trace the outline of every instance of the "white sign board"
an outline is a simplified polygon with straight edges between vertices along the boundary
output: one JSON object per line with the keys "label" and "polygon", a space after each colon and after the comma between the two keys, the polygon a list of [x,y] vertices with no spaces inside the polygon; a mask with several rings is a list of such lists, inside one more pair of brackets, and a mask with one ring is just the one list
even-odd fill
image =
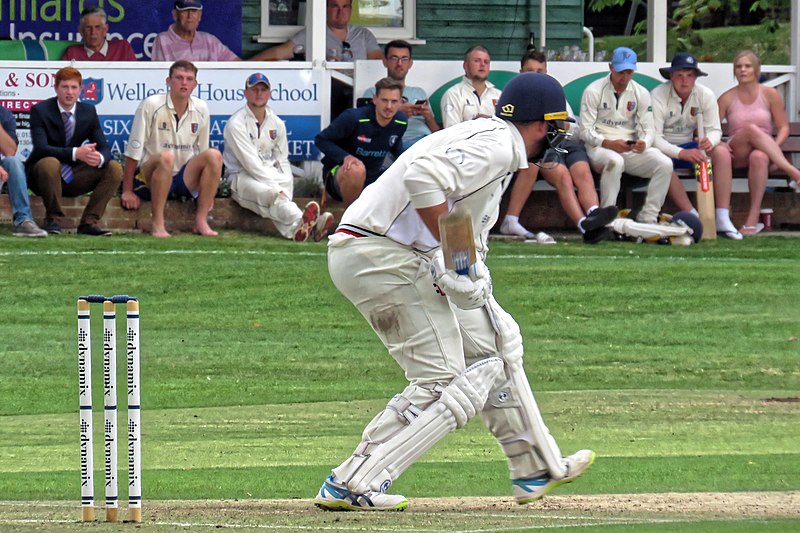
{"label": "white sign board", "polygon": [[[141,101],[152,94],[165,92],[169,63],[151,63],[145,66],[140,64],[133,69],[118,63],[92,64],[76,64],[84,77],[81,101],[95,105],[105,134],[113,152],[123,152],[129,136],[135,111]],[[314,137],[320,130],[321,106],[329,106],[329,96],[321,94],[322,72],[309,69],[275,69],[267,72],[271,85],[270,106],[286,123],[289,142],[290,158],[298,160],[316,159],[319,155],[314,145]],[[55,95],[53,81],[55,73],[63,64],[44,63],[20,63],[19,67],[0,67],[0,103],[16,115],[20,144],[18,153],[26,159],[31,150],[29,129],[30,108],[37,103]],[[212,116],[211,145],[223,149],[223,130],[229,116],[244,105],[244,81],[255,69],[251,66],[221,69],[214,65],[198,63],[198,86],[193,94],[207,102]]]}

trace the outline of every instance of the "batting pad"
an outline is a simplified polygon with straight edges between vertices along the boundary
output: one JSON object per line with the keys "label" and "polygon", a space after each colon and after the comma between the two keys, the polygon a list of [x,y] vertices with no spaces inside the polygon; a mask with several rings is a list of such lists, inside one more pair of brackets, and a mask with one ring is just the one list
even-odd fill
{"label": "batting pad", "polygon": [[[541,458],[546,464],[550,476],[555,479],[562,479],[568,474],[559,448],[544,422],[522,365],[510,370],[510,382],[513,392],[516,396],[522,411],[530,433],[527,437],[532,439],[527,444],[533,445]],[[509,445],[503,442],[504,449]]]}
{"label": "batting pad", "polygon": [[617,233],[631,237],[645,239],[658,239],[664,237],[676,237],[690,234],[686,226],[682,226],[659,224],[652,224],[636,222],[630,219],[616,218],[609,226]]}
{"label": "batting pad", "polygon": [[447,434],[463,426],[482,409],[497,378],[503,373],[504,365],[501,359],[492,357],[482,360],[472,365],[445,387],[439,400],[430,405],[421,415],[390,439],[378,445],[346,479],[341,479],[353,493],[361,494],[371,491],[385,492],[398,477],[420,457]]}

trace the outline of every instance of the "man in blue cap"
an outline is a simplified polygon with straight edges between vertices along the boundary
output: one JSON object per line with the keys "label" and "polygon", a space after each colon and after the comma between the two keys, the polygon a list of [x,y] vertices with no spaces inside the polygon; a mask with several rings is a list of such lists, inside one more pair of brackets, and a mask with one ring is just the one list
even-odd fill
{"label": "man in blue cap", "polygon": [[[722,132],[716,96],[711,89],[696,83],[697,78],[706,75],[700,68],[695,57],[687,52],[679,52],[674,57],[670,66],[658,69],[662,76],[669,80],[651,91],[655,134],[655,147],[673,159],[675,168],[693,168],[694,164],[703,164],[709,155],[713,163],[716,229],[730,239],[741,240],[742,236],[730,220],[730,201],[732,177],[732,162],[730,150],[725,144],[721,144]],[[679,178],[673,173],[669,190],[669,197],[680,211],[689,211],[697,214]],[[704,135],[696,140],[695,136],[700,120],[703,125]]]}
{"label": "man in blue cap", "polygon": [[247,103],[229,118],[224,129],[225,150],[223,155],[226,179],[230,182],[232,197],[239,205],[271,220],[281,235],[294,241],[321,240],[326,236],[334,221],[331,213],[320,213],[320,206],[312,199],[302,211],[292,199],[294,179],[288,159],[289,153],[286,127],[283,121],[268,105],[271,88],[269,79],[264,74],[256,72],[250,75],[245,81],[244,96]]}
{"label": "man in blue cap", "polygon": [[672,161],[659,150],[653,147],[654,139],[653,117],[650,95],[646,89],[631,78],[637,67],[637,55],[632,49],[621,47],[614,50],[610,65],[610,75],[594,82],[587,87],[582,96],[580,116],[580,137],[586,143],[588,157],[594,170],[601,173],[600,186],[602,207],[616,205],[622,172],[650,179],[645,202],[635,219],[639,222],[656,223],[669,187],[672,170]]}

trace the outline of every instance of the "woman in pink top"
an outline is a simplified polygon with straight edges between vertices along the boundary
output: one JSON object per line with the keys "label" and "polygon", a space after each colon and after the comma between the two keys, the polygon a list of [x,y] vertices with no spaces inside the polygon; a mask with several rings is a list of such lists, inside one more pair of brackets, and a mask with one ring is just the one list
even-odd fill
{"label": "woman in pink top", "polygon": [[[748,167],[748,177],[750,196],[750,206],[746,220],[740,231],[744,235],[754,235],[763,229],[763,224],[757,221],[769,174],[770,166],[782,170],[796,182],[800,183],[800,171],[786,159],[780,147],[789,135],[789,126],[782,98],[776,89],[759,84],[761,60],[754,52],[746,50],[738,53],[734,60],[734,75],[738,82],[737,86],[723,93],[718,100],[720,117],[728,120],[730,138],[727,143],[731,151],[734,167]],[[777,133],[772,137],[773,129]]]}

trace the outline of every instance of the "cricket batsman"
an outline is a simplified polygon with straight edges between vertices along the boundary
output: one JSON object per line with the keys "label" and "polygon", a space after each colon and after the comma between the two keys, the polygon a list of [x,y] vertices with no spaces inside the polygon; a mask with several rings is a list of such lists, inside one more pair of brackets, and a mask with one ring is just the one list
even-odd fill
{"label": "cricket batsman", "polygon": [[[329,510],[403,510],[409,506],[406,497],[386,493],[393,482],[423,454],[451,431],[462,427],[479,412],[508,458],[514,495],[521,505],[539,499],[555,487],[579,477],[594,461],[594,453],[586,449],[564,458],[543,422],[522,365],[523,344],[518,325],[493,299],[490,273],[485,265],[489,230],[498,218],[500,198],[516,171],[542,159],[546,149],[556,150],[564,135],[567,116],[564,91],[555,79],[540,73],[524,73],[509,81],[497,104],[495,117],[470,120],[429,135],[412,146],[345,211],[341,223],[329,240],[329,271],[336,288],[356,306],[402,369],[409,382],[366,427],[357,448],[325,481],[314,501],[318,507]],[[448,270],[440,243],[439,218],[453,211],[469,213],[476,260],[465,270]]]}

